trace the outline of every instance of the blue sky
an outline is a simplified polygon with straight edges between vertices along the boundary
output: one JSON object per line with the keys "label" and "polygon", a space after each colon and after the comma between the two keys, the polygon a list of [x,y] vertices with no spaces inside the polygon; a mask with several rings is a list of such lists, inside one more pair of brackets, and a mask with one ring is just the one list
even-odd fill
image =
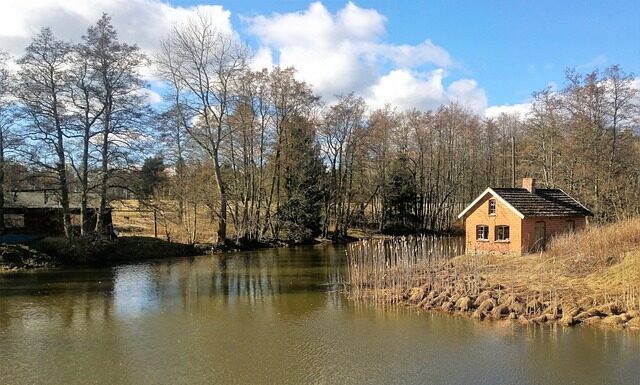
{"label": "blue sky", "polygon": [[[640,73],[640,1],[495,1],[354,1],[357,6],[375,9],[386,17],[387,41],[398,44],[416,44],[427,38],[446,49],[460,65],[460,76],[471,76],[484,88],[491,105],[514,104],[526,101],[533,91],[539,90],[551,83],[562,85],[565,68],[574,67],[583,73],[619,63],[626,72]],[[233,12],[232,23],[242,32],[244,26],[240,16],[249,16],[302,11],[308,7],[309,1],[216,1]],[[324,1],[323,4],[334,13],[343,7],[346,1]],[[171,4],[186,6],[199,3],[191,0],[175,1]]]}
{"label": "blue sky", "polygon": [[56,34],[67,39],[77,38],[103,12],[109,13],[123,40],[137,43],[151,55],[160,39],[172,23],[178,22],[199,9],[210,13],[220,22],[221,28],[235,32],[252,47],[255,53],[254,66],[295,65],[300,78],[313,84],[317,92],[330,102],[333,95],[353,91],[363,95],[372,107],[378,107],[387,102],[405,108],[429,109],[450,101],[456,101],[483,115],[492,106],[519,105],[528,101],[532,93],[549,85],[562,85],[566,67],[573,67],[583,73],[619,63],[625,71],[640,74],[640,1],[356,1],[352,2],[328,0],[317,3],[293,0],[215,1],[178,0],[50,0],[46,1],[2,0],[0,4],[0,47],[17,56],[37,29],[45,25],[52,26]]}

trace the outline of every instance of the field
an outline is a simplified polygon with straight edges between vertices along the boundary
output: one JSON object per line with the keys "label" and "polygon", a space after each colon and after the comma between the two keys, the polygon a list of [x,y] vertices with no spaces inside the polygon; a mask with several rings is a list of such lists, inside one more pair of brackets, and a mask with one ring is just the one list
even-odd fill
{"label": "field", "polygon": [[[203,205],[197,208],[195,218],[195,228],[193,210],[189,211],[188,221],[179,221],[175,205],[171,202],[162,202],[154,207],[150,206],[140,206],[139,200],[121,200],[112,202],[113,209],[112,213],[114,228],[120,236],[133,236],[154,237],[175,242],[189,243],[190,236],[197,242],[206,243],[214,243],[217,239],[217,222],[211,218],[207,207]],[[228,224],[228,233],[233,235],[233,226]]]}

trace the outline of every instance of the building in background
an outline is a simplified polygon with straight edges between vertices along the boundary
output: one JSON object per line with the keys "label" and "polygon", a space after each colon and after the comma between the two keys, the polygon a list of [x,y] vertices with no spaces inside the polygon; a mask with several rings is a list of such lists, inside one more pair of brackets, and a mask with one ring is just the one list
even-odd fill
{"label": "building in background", "polygon": [[520,254],[544,249],[549,239],[554,235],[566,232],[578,231],[586,226],[587,218],[594,215],[576,200],[560,189],[536,189],[534,178],[524,178],[522,188],[488,188],[457,216],[464,220],[466,236],[466,253],[483,252],[494,252]]}

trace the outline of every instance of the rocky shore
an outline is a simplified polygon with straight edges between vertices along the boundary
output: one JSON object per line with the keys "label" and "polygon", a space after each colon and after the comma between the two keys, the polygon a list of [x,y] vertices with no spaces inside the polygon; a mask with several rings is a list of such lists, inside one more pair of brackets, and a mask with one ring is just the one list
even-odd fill
{"label": "rocky shore", "polygon": [[544,252],[521,255],[473,253],[459,253],[446,238],[395,238],[390,240],[357,242],[347,249],[349,267],[347,293],[354,300],[384,304],[398,304],[471,317],[480,320],[508,320],[525,324],[556,323],[563,326],[588,325],[618,329],[640,330],[640,217],[592,227],[586,230],[553,238]]}
{"label": "rocky shore", "polygon": [[481,320],[511,320],[523,324],[538,323],[536,324],[555,323],[568,327],[580,324],[620,329],[640,330],[640,310],[629,310],[626,305],[617,300],[601,304],[597,298],[587,296],[579,299],[569,298],[553,298],[541,296],[526,296],[510,293],[505,286],[498,284],[490,286],[486,284],[477,295],[471,295],[467,293],[460,293],[450,289],[439,291],[429,289],[429,285],[411,288],[404,293],[399,302],[412,306],[416,306],[422,309],[440,311],[452,314],[462,315]]}

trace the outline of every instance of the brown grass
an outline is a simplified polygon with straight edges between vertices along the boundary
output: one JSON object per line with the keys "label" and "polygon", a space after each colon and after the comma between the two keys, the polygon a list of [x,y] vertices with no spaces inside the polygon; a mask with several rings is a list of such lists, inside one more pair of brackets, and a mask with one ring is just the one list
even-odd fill
{"label": "brown grass", "polygon": [[[590,296],[597,301],[608,301],[612,298],[622,298],[625,303],[630,295],[634,298],[633,308],[640,307],[637,298],[640,294],[640,218],[634,218],[615,223],[592,226],[583,231],[559,236],[553,239],[546,252],[518,257],[500,255],[488,256],[485,270],[489,281],[498,282],[506,286],[513,286],[515,291],[526,292],[551,293],[574,299]],[[460,257],[460,262],[464,263],[465,257]]]}
{"label": "brown grass", "polygon": [[628,253],[634,251],[640,251],[640,218],[632,218],[615,223],[591,226],[581,232],[562,235],[554,238],[544,256],[548,258],[556,258],[569,273],[580,275],[590,274],[623,261]]}
{"label": "brown grass", "polygon": [[[154,237],[154,215],[152,207],[141,206],[137,200],[120,200],[112,203],[113,210],[112,214],[114,227],[120,236],[130,237],[131,236]],[[189,239],[186,223],[181,223],[178,217],[176,203],[168,201],[159,202],[156,214],[158,239],[187,243]],[[217,222],[212,221],[207,209],[203,204],[197,209],[196,226],[196,242],[216,242]],[[228,226],[229,232],[233,235],[233,226]]]}
{"label": "brown grass", "polygon": [[[357,296],[366,297],[366,289],[374,287],[383,289],[385,300],[398,303],[411,287],[446,288],[467,295],[473,295],[483,288],[500,286],[505,294],[510,293],[525,298],[541,298],[545,301],[579,301],[587,299],[596,304],[618,301],[628,309],[640,309],[640,217],[611,224],[592,226],[584,231],[554,238],[546,252],[521,256],[505,255],[463,255],[442,262],[441,257],[436,259],[436,263],[430,262],[410,248],[393,252],[400,255],[399,262],[402,266],[410,265],[402,272],[413,276],[382,285],[379,277],[389,277],[397,268],[374,256],[379,245],[359,253],[369,255],[366,262],[373,266],[364,266],[361,260],[357,270],[352,268],[352,282],[356,281]],[[362,274],[363,270],[376,272],[370,275]],[[377,293],[378,301],[381,295]]]}

